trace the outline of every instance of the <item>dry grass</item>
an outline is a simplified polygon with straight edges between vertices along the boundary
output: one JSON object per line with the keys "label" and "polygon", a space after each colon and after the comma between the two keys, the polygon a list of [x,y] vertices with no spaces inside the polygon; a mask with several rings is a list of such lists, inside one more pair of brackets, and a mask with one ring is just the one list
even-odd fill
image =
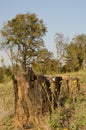
{"label": "dry grass", "polygon": [[[64,101],[64,105],[63,107],[59,106],[57,110],[53,112],[51,120],[49,121],[49,125],[50,125],[52,130],[65,130],[63,129],[72,130],[86,130],[86,70],[77,72],[73,73],[71,73],[63,74],[63,76],[69,75],[71,76],[75,76],[79,78],[80,80],[81,89],[79,94],[77,96],[77,100],[75,101],[70,100],[72,99],[66,98]],[[0,84],[0,130],[15,130],[11,124],[11,118],[13,118],[9,115],[12,115],[14,112],[14,94],[12,82],[11,80],[9,83]],[[69,127],[68,125],[69,122]],[[63,124],[65,125],[62,125]]]}
{"label": "dry grass", "polygon": [[7,115],[13,113],[14,109],[14,94],[13,90],[12,81],[11,81],[8,83],[0,84],[0,121]]}

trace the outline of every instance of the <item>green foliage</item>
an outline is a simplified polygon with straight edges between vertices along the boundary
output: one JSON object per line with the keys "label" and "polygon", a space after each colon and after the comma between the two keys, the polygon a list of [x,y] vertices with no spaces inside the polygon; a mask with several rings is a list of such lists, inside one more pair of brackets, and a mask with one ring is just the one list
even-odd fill
{"label": "green foliage", "polygon": [[75,44],[71,43],[66,49],[67,54],[66,59],[66,69],[70,71],[75,71],[80,69],[82,62],[83,61],[82,56],[80,52],[80,50]]}
{"label": "green foliage", "polygon": [[75,71],[79,70],[83,68],[86,68],[86,35],[84,34],[78,35],[73,38],[72,41],[71,40],[69,44],[68,41],[65,39],[63,34],[61,33],[56,33],[55,41],[57,52],[57,59],[61,64],[60,63],[61,71],[62,72]]}
{"label": "green foliage", "polygon": [[0,75],[0,83],[3,83],[4,81],[4,77],[1,73]]}
{"label": "green foliage", "polygon": [[53,54],[50,52],[45,48],[43,49],[41,49],[38,54],[37,56],[37,60],[34,64],[33,62],[33,67],[34,67],[36,71],[37,69],[37,72],[41,72],[42,74],[46,74],[47,68],[48,66],[49,68],[49,62],[51,59]]}
{"label": "green foliage", "polygon": [[49,74],[53,74],[58,73],[58,69],[59,63],[56,59],[53,58],[53,53],[48,51],[45,47],[44,49],[41,49],[38,54],[37,59],[37,61],[33,62],[33,67],[36,72],[36,73]]}
{"label": "green foliage", "polygon": [[9,67],[5,67],[5,65],[3,69],[3,67],[0,67],[0,83],[7,82],[11,80],[12,78],[12,69],[9,65]]}
{"label": "green foliage", "polygon": [[8,55],[9,53],[9,57],[12,63],[12,68],[15,64],[17,65],[21,65],[24,70],[27,68],[25,67],[32,63],[32,61],[34,61],[35,60],[38,53],[40,49],[44,47],[43,39],[41,38],[45,35],[46,31],[46,28],[43,22],[43,20],[37,18],[36,14],[31,14],[27,13],[29,14],[20,14],[18,15],[13,19],[7,22],[9,23],[5,24],[1,31],[2,36],[4,39],[4,44],[2,40],[1,47],[4,48],[7,53]]}
{"label": "green foliage", "polygon": [[55,119],[51,119],[49,122],[51,128],[55,128],[59,127],[56,120]]}
{"label": "green foliage", "polygon": [[80,35],[78,35],[73,38],[72,42],[70,42],[70,43],[66,48],[66,62],[65,67],[67,71],[75,71],[80,69],[84,67],[86,67],[86,35],[82,34]]}
{"label": "green foliage", "polygon": [[58,105],[57,109],[53,110],[53,112],[49,121],[49,124],[53,130],[85,130],[86,128],[86,95],[85,97],[86,90],[85,85],[86,87],[86,72],[84,71],[81,71],[77,72],[73,72],[69,74],[72,76],[77,76],[77,74],[80,79],[80,84],[81,88],[79,92],[77,94],[74,101],[73,98],[74,100],[74,96],[73,93],[71,99],[70,97],[70,93],[65,96],[64,93],[61,93],[59,98]]}
{"label": "green foliage", "polygon": [[0,83],[3,83],[4,79],[3,70],[1,66],[0,68]]}
{"label": "green foliage", "polygon": [[12,119],[11,121],[12,117],[13,116],[9,115],[5,117],[2,121],[5,126],[4,130],[12,130],[13,128],[12,123]]}
{"label": "green foliage", "polygon": [[[63,130],[65,129],[70,130],[84,130],[82,129],[86,128],[86,98],[85,98],[82,96],[78,97],[80,96],[76,97],[78,98],[76,102],[74,101],[75,102],[71,102],[68,98],[68,96],[66,101],[65,99],[65,107],[63,108],[60,106],[58,106],[57,110],[53,111],[53,113],[49,121],[49,123],[50,127],[54,129],[55,130],[59,129],[58,130],[64,129]],[[83,99],[83,103],[82,101]]]}

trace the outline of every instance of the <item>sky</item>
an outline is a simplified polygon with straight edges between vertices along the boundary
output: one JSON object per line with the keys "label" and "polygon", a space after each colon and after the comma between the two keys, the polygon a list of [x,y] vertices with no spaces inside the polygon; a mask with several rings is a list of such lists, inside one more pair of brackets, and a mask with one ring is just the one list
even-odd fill
{"label": "sky", "polygon": [[[72,39],[75,35],[82,34],[82,33],[86,34],[86,0],[0,0],[0,31],[5,23],[7,23],[7,21],[12,19],[13,17],[14,19],[17,14],[35,13],[39,19],[43,19],[45,26],[46,24],[47,30],[49,32],[47,32],[45,37],[44,38],[45,45],[48,50],[53,52],[55,55],[56,51],[55,42],[54,40],[55,36],[56,33],[60,33],[64,34],[64,37],[69,37],[67,38]],[[8,59],[6,54],[0,51],[0,56],[1,58],[1,54],[5,59],[5,63],[7,64],[9,63],[9,59]]]}

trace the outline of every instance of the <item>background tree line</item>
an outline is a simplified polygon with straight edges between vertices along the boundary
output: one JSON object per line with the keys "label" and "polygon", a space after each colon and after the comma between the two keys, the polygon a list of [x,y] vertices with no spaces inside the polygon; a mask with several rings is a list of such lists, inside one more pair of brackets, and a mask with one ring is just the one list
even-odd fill
{"label": "background tree line", "polygon": [[55,41],[56,43],[57,54],[57,58],[61,64],[61,71],[65,72],[70,71],[68,72],[80,70],[81,69],[86,68],[86,36],[85,34],[81,34],[77,35],[69,42],[65,39],[64,35],[60,33],[56,33]]}
{"label": "background tree line", "polygon": [[85,34],[81,34],[77,35],[69,42],[64,36],[64,34],[60,33],[56,33],[55,36],[55,43],[57,52],[57,56],[55,59],[53,52],[51,52],[47,49],[43,40],[43,38],[46,34],[47,32],[47,28],[44,23],[42,19],[37,18],[36,14],[34,13],[30,14],[29,13],[25,14],[20,14],[16,15],[16,17],[9,21],[4,25],[0,31],[0,34],[2,39],[0,42],[0,49],[2,50],[4,49],[6,53],[7,53],[11,62],[11,66],[10,67],[6,67],[6,66],[2,64],[2,68],[1,66],[0,71],[2,70],[3,71],[4,69],[4,73],[3,74],[8,72],[6,70],[9,68],[11,72],[17,71],[20,70],[26,71],[29,66],[33,68],[36,73],[49,74],[59,73],[66,72],[77,71],[86,67],[86,36]]}

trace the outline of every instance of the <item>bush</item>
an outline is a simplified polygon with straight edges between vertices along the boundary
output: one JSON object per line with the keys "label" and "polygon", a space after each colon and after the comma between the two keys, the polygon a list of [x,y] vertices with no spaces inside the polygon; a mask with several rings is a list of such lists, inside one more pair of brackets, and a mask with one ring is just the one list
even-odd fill
{"label": "bush", "polygon": [[3,83],[4,79],[4,78],[3,74],[0,74],[0,83]]}

